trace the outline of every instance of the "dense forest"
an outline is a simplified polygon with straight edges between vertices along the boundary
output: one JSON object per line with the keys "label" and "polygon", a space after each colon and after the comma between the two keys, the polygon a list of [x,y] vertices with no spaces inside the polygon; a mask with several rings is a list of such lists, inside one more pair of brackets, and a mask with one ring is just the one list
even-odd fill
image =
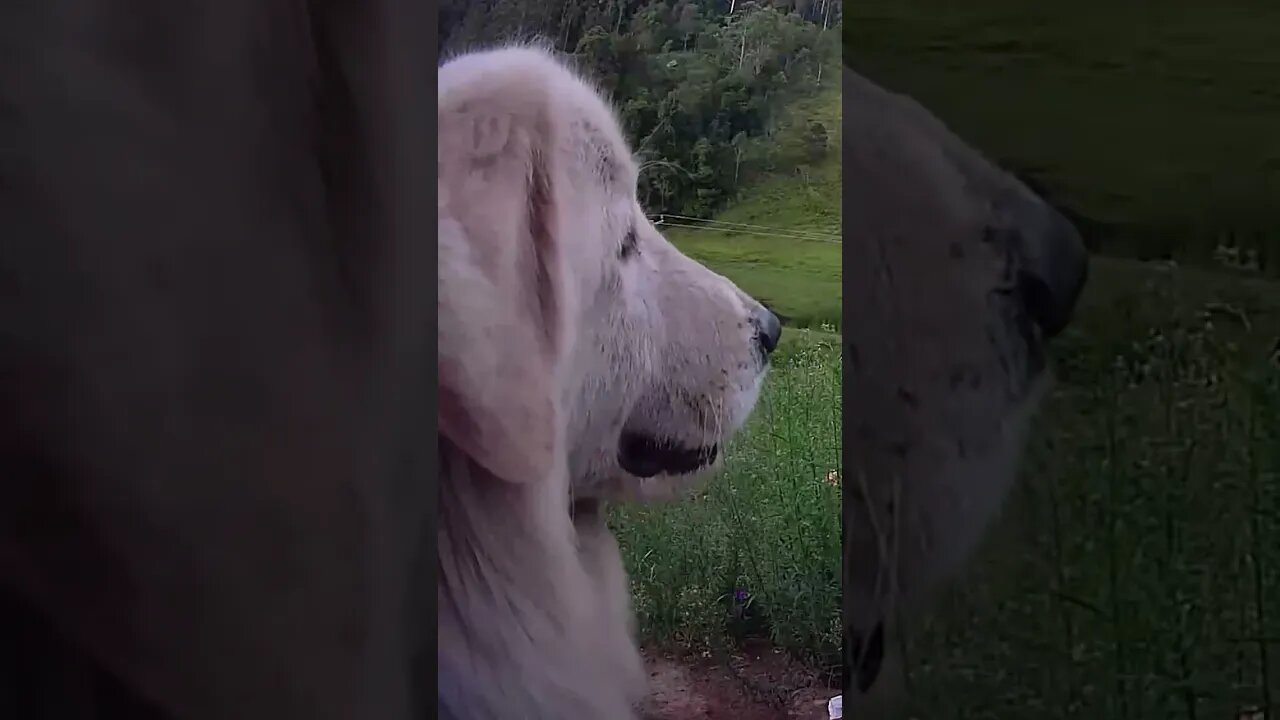
{"label": "dense forest", "polygon": [[650,211],[705,216],[721,206],[761,173],[798,171],[822,158],[829,150],[831,136],[841,130],[815,122],[799,124],[781,122],[789,103],[839,83],[841,3],[837,0],[600,0],[585,2],[553,0],[442,0],[439,9],[440,45],[442,59],[463,50],[513,41],[536,41],[553,46],[599,82],[611,98],[641,164],[640,197]]}

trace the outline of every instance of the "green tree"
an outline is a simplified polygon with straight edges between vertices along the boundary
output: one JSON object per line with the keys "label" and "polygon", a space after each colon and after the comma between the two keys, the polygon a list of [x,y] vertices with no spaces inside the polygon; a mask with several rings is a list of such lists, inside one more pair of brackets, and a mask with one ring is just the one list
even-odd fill
{"label": "green tree", "polygon": [[674,29],[680,39],[682,51],[687,52],[691,43],[696,38],[703,26],[703,20],[698,5],[692,0],[681,0],[675,5],[674,16]]}

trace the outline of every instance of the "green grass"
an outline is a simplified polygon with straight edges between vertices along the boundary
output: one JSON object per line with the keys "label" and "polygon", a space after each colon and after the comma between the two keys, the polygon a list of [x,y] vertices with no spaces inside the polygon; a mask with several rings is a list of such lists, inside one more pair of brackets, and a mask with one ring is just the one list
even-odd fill
{"label": "green grass", "polygon": [[840,490],[835,482],[840,468],[841,395],[838,335],[790,329],[774,357],[774,365],[754,416],[726,450],[726,470],[691,497],[668,505],[617,508],[612,520],[630,574],[642,638],[649,645],[686,650],[724,649],[749,636],[765,636],[821,667],[838,668],[840,641]]}
{"label": "green grass", "polygon": [[917,628],[909,649],[910,704],[903,717],[956,718],[1236,718],[1245,708],[1280,702],[1280,365],[1267,357],[1280,337],[1280,285],[1192,269],[1167,270],[1130,261],[1098,259],[1076,323],[1055,347],[1059,382],[1038,423],[1019,487],[970,575],[945,596],[934,616]]}
{"label": "green grass", "polygon": [[825,326],[838,330],[840,323],[840,244],[766,238],[699,230],[685,236],[676,235],[672,239],[681,250],[727,277],[786,319],[788,326],[816,329]]}
{"label": "green grass", "polygon": [[[729,278],[784,317],[790,327],[818,329],[824,326],[838,329],[841,321],[841,246],[838,242],[804,241],[768,236],[768,230],[751,229],[747,232],[723,232],[706,229],[674,229],[665,233],[682,251]],[[779,229],[839,236],[841,176],[839,118],[839,92],[834,90],[795,104],[781,132],[788,132],[787,125],[816,120],[831,128],[831,148],[823,160],[811,166],[765,178],[745,191],[730,208],[717,216],[717,220]]]}
{"label": "green grass", "polygon": [[1194,251],[1201,257],[1230,232],[1241,243],[1264,237],[1274,250],[1280,230],[1280,48],[1272,30],[1280,25],[1280,4],[1262,0],[1132,2],[988,0],[961,4],[942,0],[863,0],[849,5],[844,31],[846,56],[854,68],[890,88],[913,95],[967,139],[1007,166],[1036,178],[1057,203],[1117,229],[1120,235],[1106,238],[1111,250],[1148,256]]}

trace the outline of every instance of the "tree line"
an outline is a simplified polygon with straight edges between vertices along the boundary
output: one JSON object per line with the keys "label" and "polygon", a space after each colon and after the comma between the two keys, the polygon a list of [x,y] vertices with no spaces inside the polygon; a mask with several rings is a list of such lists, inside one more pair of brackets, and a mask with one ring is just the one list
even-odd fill
{"label": "tree line", "polygon": [[550,0],[442,0],[439,9],[441,55],[513,41],[538,41],[553,46],[594,78],[609,95],[641,165],[639,196],[651,211],[706,216],[723,206],[736,192],[761,174],[802,168],[826,157],[832,135],[841,131],[818,122],[782,123],[783,113],[793,101],[839,83],[841,2],[837,0],[596,0],[588,3]]}

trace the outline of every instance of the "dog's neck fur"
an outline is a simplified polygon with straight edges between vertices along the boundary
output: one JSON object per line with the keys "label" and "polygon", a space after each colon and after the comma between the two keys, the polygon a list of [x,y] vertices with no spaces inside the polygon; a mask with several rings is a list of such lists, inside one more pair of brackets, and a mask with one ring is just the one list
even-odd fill
{"label": "dog's neck fur", "polygon": [[568,496],[567,472],[549,481],[564,486],[561,493],[541,482],[509,483],[493,476],[444,439],[440,439],[438,543],[438,671],[441,712],[479,720],[518,717],[551,720],[567,718],[632,718],[634,693],[627,685],[628,676],[607,659],[594,661],[604,644],[600,636],[607,613],[583,572],[571,518],[563,499]]}

